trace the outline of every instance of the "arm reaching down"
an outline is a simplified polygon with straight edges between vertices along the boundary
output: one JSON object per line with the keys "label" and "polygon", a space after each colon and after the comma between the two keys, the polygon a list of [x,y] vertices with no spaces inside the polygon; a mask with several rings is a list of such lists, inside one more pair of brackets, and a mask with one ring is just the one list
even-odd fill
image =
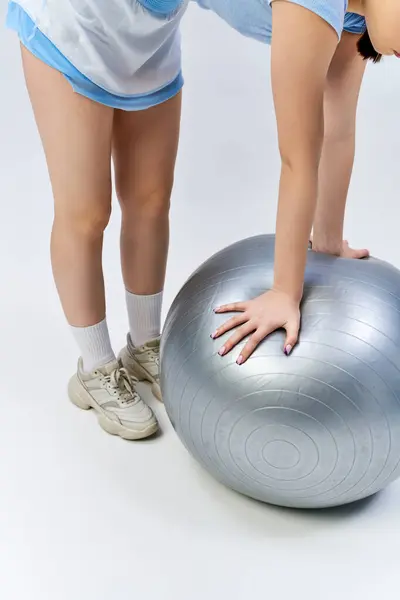
{"label": "arm reaching down", "polygon": [[311,231],[318,193],[318,173],[324,135],[324,116],[323,107],[325,86],[328,70],[338,42],[336,33],[327,23],[310,11],[286,1],[277,0],[273,5],[272,70],[272,83],[278,130],[279,145],[282,163],[276,237],[275,272],[274,288],[299,303],[301,299],[309,236]]}
{"label": "arm reaching down", "polygon": [[288,355],[297,341],[300,322],[299,307],[302,295],[308,244],[316,205],[318,189],[318,173],[324,134],[324,92],[327,73],[338,43],[337,34],[325,21],[307,9],[285,0],[276,0],[273,5],[272,64],[272,83],[278,130],[279,145],[282,163],[276,236],[274,283],[273,289],[253,300],[221,307],[217,311],[239,313],[213,334],[216,338],[237,326],[238,328],[219,353],[224,354],[229,351],[247,335],[251,336],[238,359],[238,363],[242,364],[265,337],[277,329],[284,328],[287,333],[284,349]]}
{"label": "arm reaching down", "polygon": [[354,163],[357,107],[360,90],[367,62],[359,55],[357,45],[361,36],[345,31],[328,71],[324,96],[324,141],[319,170],[319,192],[313,227],[313,250],[349,258],[364,258],[369,254],[367,249],[351,249],[343,239],[343,228],[347,197]]}

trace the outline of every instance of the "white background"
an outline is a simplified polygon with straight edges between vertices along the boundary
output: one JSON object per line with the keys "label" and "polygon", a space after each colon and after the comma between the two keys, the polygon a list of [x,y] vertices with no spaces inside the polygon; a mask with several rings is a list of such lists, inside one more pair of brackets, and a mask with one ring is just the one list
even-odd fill
{"label": "white background", "polygon": [[[400,554],[400,483],[360,507],[315,514],[287,511],[256,504],[221,487],[195,465],[172,431],[161,405],[155,406],[165,432],[161,438],[133,445],[104,434],[93,415],[83,414],[69,404],[66,397],[66,381],[75,368],[76,352],[58,304],[51,275],[48,250],[52,213],[52,200],[43,156],[23,82],[15,34],[0,30],[1,101],[0,122],[1,207],[0,382],[0,597],[5,600],[122,600],[140,597],[146,600],[246,599],[253,597],[310,600],[397,598]],[[186,80],[182,134],[172,212],[172,237],[165,310],[189,273],[216,250],[234,240],[274,229],[279,164],[269,81],[269,49],[241,37],[212,15],[192,7],[184,21],[184,64]],[[400,64],[386,59],[381,66],[369,67],[360,102],[357,157],[346,224],[347,235],[354,245],[368,246],[373,253],[400,266],[399,218],[400,148]],[[116,349],[122,346],[127,325],[118,259],[119,214],[117,206],[107,233],[105,251],[109,320]],[[2,18],[7,0],[0,0]]]}

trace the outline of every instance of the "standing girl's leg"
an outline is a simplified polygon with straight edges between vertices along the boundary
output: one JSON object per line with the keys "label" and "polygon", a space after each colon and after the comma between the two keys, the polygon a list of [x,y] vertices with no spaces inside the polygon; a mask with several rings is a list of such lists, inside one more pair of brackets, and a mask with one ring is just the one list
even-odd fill
{"label": "standing girl's leg", "polygon": [[127,376],[120,370],[111,346],[105,315],[105,300],[102,261],[103,234],[109,219],[111,208],[111,144],[113,117],[113,109],[98,104],[76,93],[62,75],[23,49],[22,54],[27,86],[46,157],[54,196],[55,210],[51,244],[51,252],[54,277],[64,311],[80,348],[82,358],[77,375],[70,383],[70,397],[82,408],[93,408],[98,412],[100,424],[108,431],[133,439],[155,431],[156,422],[149,408],[140,400]]}
{"label": "standing girl's leg", "polygon": [[161,309],[169,240],[169,210],[179,135],[181,107],[181,93],[168,101],[145,111],[130,113],[116,111],[114,120],[113,147],[117,192],[122,212],[121,243],[121,258],[130,328],[127,347],[121,355],[124,364],[132,374],[153,384],[153,391],[157,397],[161,398],[158,380],[158,355],[161,324]]}

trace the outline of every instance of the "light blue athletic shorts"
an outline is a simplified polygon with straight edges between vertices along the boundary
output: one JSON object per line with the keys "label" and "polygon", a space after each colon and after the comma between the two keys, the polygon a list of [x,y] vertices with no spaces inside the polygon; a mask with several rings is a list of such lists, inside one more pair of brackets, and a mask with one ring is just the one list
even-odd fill
{"label": "light blue athletic shorts", "polygon": [[97,102],[111,107],[128,111],[137,111],[146,109],[166,101],[175,96],[181,89],[183,85],[183,79],[181,71],[174,81],[162,88],[149,93],[132,96],[121,96],[115,95],[105,90],[94,83],[73,66],[70,62],[45,35],[41,33],[27,13],[17,3],[9,2],[6,25],[11,29],[15,30],[18,34],[21,42],[29,51],[43,62],[62,73],[72,86],[74,91]]}
{"label": "light blue athletic shorts", "polygon": [[[199,6],[214,12],[235,29],[245,36],[270,44],[272,33],[272,15],[271,0],[195,0]],[[295,4],[305,7],[319,16],[332,26],[340,39],[343,30],[357,34],[363,34],[366,29],[365,19],[357,14],[346,12],[347,0],[290,0]]]}

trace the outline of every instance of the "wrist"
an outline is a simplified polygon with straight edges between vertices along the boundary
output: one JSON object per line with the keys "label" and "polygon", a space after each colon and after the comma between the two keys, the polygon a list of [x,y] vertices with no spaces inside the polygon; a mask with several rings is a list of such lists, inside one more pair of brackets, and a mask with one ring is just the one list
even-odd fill
{"label": "wrist", "polygon": [[340,256],[342,249],[342,241],[343,243],[342,235],[338,236],[322,236],[313,234],[312,238],[311,247],[313,251],[320,253],[327,254],[335,256]]}
{"label": "wrist", "polygon": [[290,301],[297,305],[301,303],[304,287],[302,284],[301,289],[291,288],[280,284],[275,280],[273,284],[272,291],[279,294],[283,294],[288,297]]}

